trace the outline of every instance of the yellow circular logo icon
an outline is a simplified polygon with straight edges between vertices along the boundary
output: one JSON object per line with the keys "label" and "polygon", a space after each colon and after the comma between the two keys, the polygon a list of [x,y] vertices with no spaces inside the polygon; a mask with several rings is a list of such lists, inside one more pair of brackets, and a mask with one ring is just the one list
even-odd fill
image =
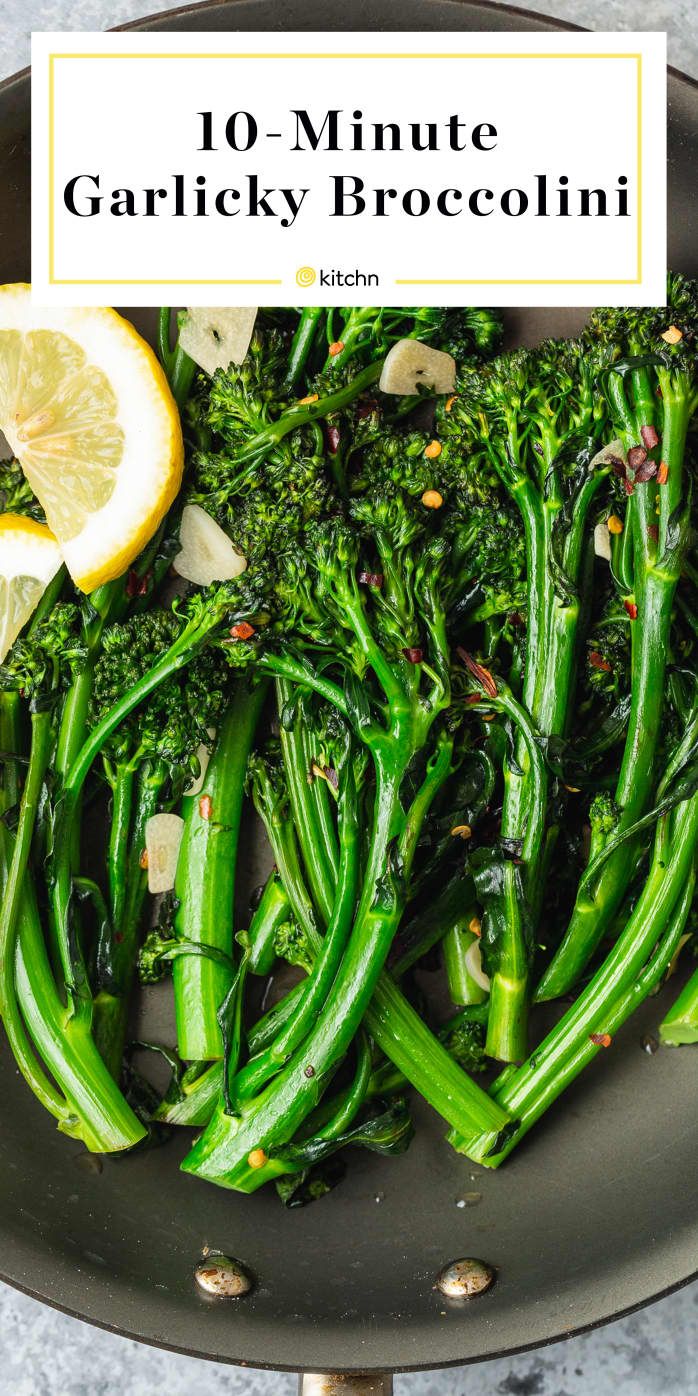
{"label": "yellow circular logo icon", "polygon": [[309,266],[302,266],[296,271],[295,279],[298,286],[303,288],[307,288],[313,285],[316,279],[316,273],[315,269]]}

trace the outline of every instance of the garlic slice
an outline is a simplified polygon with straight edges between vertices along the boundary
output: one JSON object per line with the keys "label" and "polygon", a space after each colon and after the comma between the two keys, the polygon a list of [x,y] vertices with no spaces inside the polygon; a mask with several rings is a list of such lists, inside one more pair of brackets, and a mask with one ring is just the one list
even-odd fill
{"label": "garlic slice", "polygon": [[145,830],[148,876],[148,890],[152,893],[164,893],[174,888],[178,856],[184,828],[184,821],[179,815],[167,813],[161,813],[150,817],[146,823]]}
{"label": "garlic slice", "polygon": [[179,345],[206,372],[212,376],[218,368],[227,369],[231,363],[238,364],[242,363],[248,351],[256,320],[257,308],[209,308],[198,307],[187,310],[179,331]]}
{"label": "garlic slice", "polygon": [[594,533],[594,550],[596,556],[610,562],[611,560],[611,537],[606,521],[601,521],[595,526]]}
{"label": "garlic slice", "polygon": [[185,796],[193,797],[199,794],[203,788],[206,774],[211,755],[211,750],[216,734],[214,727],[207,729],[210,740],[209,744],[200,744],[196,753],[200,767],[199,775],[192,778],[191,782],[182,791]]}
{"label": "garlic slice", "polygon": [[437,350],[412,338],[406,338],[397,342],[389,351],[384,362],[378,386],[385,393],[403,396],[415,394],[421,386],[436,394],[453,393],[455,386],[456,362],[450,354]]}
{"label": "garlic slice", "polygon": [[485,972],[482,967],[481,951],[479,940],[475,939],[467,951],[465,957],[465,966],[471,977],[478,987],[485,991],[489,991],[490,987],[490,978]]}
{"label": "garlic slice", "polygon": [[178,575],[189,581],[201,586],[207,586],[214,582],[231,580],[246,570],[247,562],[243,555],[237,552],[227,535],[203,508],[197,505],[186,505],[183,510],[180,531],[181,550],[173,560],[173,568]]}

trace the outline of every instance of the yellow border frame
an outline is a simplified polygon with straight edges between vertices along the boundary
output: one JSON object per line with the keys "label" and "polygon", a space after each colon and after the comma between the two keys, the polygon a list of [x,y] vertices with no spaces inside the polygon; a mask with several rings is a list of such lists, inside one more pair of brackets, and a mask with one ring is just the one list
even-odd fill
{"label": "yellow border frame", "polygon": [[49,71],[48,75],[49,273],[49,285],[180,286],[282,286],[284,279],[188,279],[184,280],[118,279],[67,280],[55,277],[55,220],[54,207],[55,185],[55,122],[54,117],[55,81],[55,63],[57,59],[100,58],[165,59],[169,58],[278,59],[336,58],[383,59],[413,58],[422,59],[541,59],[545,58],[566,59],[628,59],[636,62],[637,165],[636,176],[638,194],[637,273],[633,279],[475,279],[453,278],[423,279],[394,279],[395,286],[542,286],[637,285],[642,283],[643,234],[642,145],[642,54],[634,52],[622,53],[477,53],[467,52],[445,53],[269,53],[221,53],[127,52],[113,53],[65,52],[48,55]]}

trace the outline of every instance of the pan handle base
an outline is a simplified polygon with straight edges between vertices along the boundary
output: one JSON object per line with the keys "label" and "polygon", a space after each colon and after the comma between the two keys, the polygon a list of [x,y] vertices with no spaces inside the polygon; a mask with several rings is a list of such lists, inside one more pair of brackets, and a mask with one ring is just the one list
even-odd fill
{"label": "pan handle base", "polygon": [[393,1396],[393,1378],[389,1373],[361,1374],[324,1374],[306,1373],[299,1376],[298,1396]]}

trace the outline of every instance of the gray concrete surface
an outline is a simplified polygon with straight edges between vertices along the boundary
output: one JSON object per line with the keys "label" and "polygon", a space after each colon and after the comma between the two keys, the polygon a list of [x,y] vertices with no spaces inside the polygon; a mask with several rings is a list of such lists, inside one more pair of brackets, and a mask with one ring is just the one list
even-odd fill
{"label": "gray concrete surface", "polygon": [[[447,1372],[421,1373],[396,1379],[397,1396],[698,1396],[698,1368],[694,1357],[698,1343],[698,1286],[690,1286],[652,1307],[597,1332],[532,1354]],[[279,1374],[235,1369],[162,1352],[95,1330],[0,1285],[0,1392],[20,1396],[158,1396],[185,1396],[201,1387],[211,1396],[293,1396],[296,1380]],[[596,29],[666,29],[669,35],[669,55],[671,63],[698,77],[698,7],[695,0],[556,0],[531,2],[519,7],[536,9]],[[158,0],[1,0],[2,38],[0,78],[29,63],[30,29],[103,29],[155,11]]]}

